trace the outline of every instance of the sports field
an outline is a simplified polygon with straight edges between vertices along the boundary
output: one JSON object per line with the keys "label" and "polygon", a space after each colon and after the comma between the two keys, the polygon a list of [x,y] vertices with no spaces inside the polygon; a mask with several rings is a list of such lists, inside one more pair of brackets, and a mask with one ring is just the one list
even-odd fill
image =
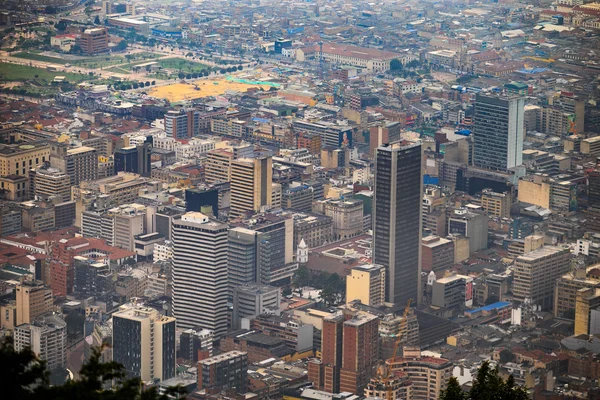
{"label": "sports field", "polygon": [[165,98],[171,102],[175,102],[194,99],[211,96],[219,96],[228,91],[236,91],[245,92],[248,88],[261,87],[268,91],[269,86],[254,84],[246,84],[233,81],[229,81],[224,78],[208,78],[186,83],[177,83],[153,88],[149,91],[149,95],[160,98]]}

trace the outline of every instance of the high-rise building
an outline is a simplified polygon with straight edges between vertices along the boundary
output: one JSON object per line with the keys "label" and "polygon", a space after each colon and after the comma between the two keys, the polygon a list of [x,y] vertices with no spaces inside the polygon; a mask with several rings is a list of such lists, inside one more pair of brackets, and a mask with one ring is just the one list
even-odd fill
{"label": "high-rise building", "polygon": [[476,210],[468,210],[465,208],[455,209],[448,219],[448,233],[452,235],[460,235],[469,238],[469,251],[474,252],[483,249],[487,249],[488,245],[488,217],[483,212]]}
{"label": "high-rise building", "polygon": [[193,109],[181,109],[179,110],[172,110],[167,112],[164,117],[165,131],[168,137],[169,136],[176,139],[184,139],[193,137],[198,135],[199,119],[199,112]]}
{"label": "high-rise building", "polygon": [[588,173],[588,206],[591,207],[600,208],[600,170],[597,169]]}
{"label": "high-rise building", "polygon": [[422,253],[422,271],[431,271],[438,272],[450,269],[454,263],[454,257],[455,253],[454,248],[454,243],[450,240],[436,236],[427,236],[422,239],[422,245],[421,249]]}
{"label": "high-rise building", "polygon": [[218,390],[229,389],[235,389],[237,393],[245,393],[247,388],[247,381],[248,359],[246,352],[235,350],[205,359],[198,362],[198,389],[214,389]]}
{"label": "high-rise building", "polygon": [[358,394],[362,393],[374,374],[379,356],[379,318],[369,313],[346,309],[343,315],[339,313],[330,316],[323,319],[322,340],[321,346],[322,350],[321,360],[312,360],[309,364],[308,372],[309,380],[313,381],[316,387],[327,392],[334,393],[346,392]]}
{"label": "high-rise building", "polygon": [[210,219],[205,215],[198,212],[188,212],[172,222],[173,262],[172,272],[173,276],[173,312],[178,321],[178,326],[184,328],[200,328],[212,330],[217,338],[225,334],[227,329],[227,293],[228,289],[227,262],[227,225]]}
{"label": "high-rise building", "polygon": [[352,268],[350,274],[346,278],[346,304],[355,300],[360,300],[362,304],[374,307],[383,305],[385,298],[385,268],[380,265],[372,265],[361,265]]}
{"label": "high-rise building", "polygon": [[258,212],[262,209],[270,209],[272,200],[272,157],[261,157],[252,159],[244,158],[236,160],[231,163],[231,197],[230,216],[234,217],[238,217],[247,212]]}
{"label": "high-rise building", "polygon": [[247,318],[259,315],[265,313],[279,313],[281,298],[281,292],[280,288],[265,285],[255,284],[236,287],[233,292],[233,325],[234,329],[239,329],[241,318]]}
{"label": "high-rise building", "polygon": [[197,330],[191,329],[187,329],[181,332],[180,341],[180,348],[179,357],[183,358],[184,360],[196,362],[199,360],[199,352],[202,352],[211,356],[213,351],[214,334],[212,331],[205,329]]}
{"label": "high-rise building", "polygon": [[40,282],[25,282],[16,286],[16,325],[29,324],[37,317],[51,311],[53,303],[51,290],[47,288]]}
{"label": "high-rise building", "polygon": [[387,364],[391,367],[392,372],[401,372],[413,382],[412,399],[417,400],[435,400],[439,398],[442,390],[444,390],[451,375],[452,377],[453,363],[447,359],[434,357],[422,356],[420,349],[412,347],[404,347],[403,352],[403,356],[387,360]]}
{"label": "high-rise building", "polygon": [[52,152],[50,160],[51,166],[60,170],[71,178],[71,186],[77,186],[83,181],[89,181],[98,179],[98,153],[96,149],[84,146],[75,148],[68,148],[61,144],[52,146]]}
{"label": "high-rise building", "polygon": [[30,178],[33,178],[30,182],[30,190],[33,189],[33,196],[40,198],[52,196],[59,196],[63,202],[71,201],[71,183],[69,176],[56,168],[40,168],[30,172]]}
{"label": "high-rise building", "polygon": [[135,173],[144,176],[150,176],[151,170],[151,159],[150,157],[151,147],[149,143],[145,143],[138,146],[131,146],[122,148],[115,151],[114,156],[114,169],[115,173],[122,172],[120,171]]}
{"label": "high-rise building", "polygon": [[445,308],[456,308],[465,306],[470,307],[473,303],[473,280],[471,277],[460,275],[453,275],[444,277],[433,282],[432,289],[432,299],[431,303],[433,306]]}
{"label": "high-rise building", "polygon": [[47,367],[50,371],[64,369],[67,365],[67,324],[61,317],[55,314],[47,314],[39,316],[27,323],[16,326],[14,330],[14,342],[15,350],[19,352],[27,348],[29,348],[41,359],[47,362]]}
{"label": "high-rise building", "polygon": [[113,337],[112,341],[113,353],[113,360],[124,365],[126,372],[129,376],[140,377],[142,381],[151,381],[157,379],[161,381],[172,378],[176,375],[175,318],[160,315],[157,310],[138,305],[125,305],[120,307],[118,312],[113,314]]}
{"label": "high-rise building", "polygon": [[477,167],[499,171],[504,171],[522,164],[522,156],[524,136],[524,97],[516,96],[496,96],[484,94],[477,94],[474,109],[474,153],[473,164]]}
{"label": "high-rise building", "polygon": [[554,303],[554,290],[557,279],[568,272],[571,267],[571,254],[569,249],[560,247],[550,246],[544,246],[533,251],[520,256],[515,260],[513,284],[513,296],[516,301],[522,302],[529,301],[531,304],[541,306],[545,309],[549,309],[553,307]]}
{"label": "high-rise building", "polygon": [[417,143],[397,142],[377,148],[375,156],[375,183],[373,213],[373,263],[383,265],[386,269],[386,301],[405,305],[410,298],[420,303],[421,294],[420,289],[421,272],[420,261],[421,237],[422,176],[421,145]]}
{"label": "high-rise building", "polygon": [[379,357],[379,337],[378,332],[379,322],[379,318],[373,315],[369,314],[358,313],[345,321],[343,328],[343,352],[342,363],[340,371],[340,391],[358,394],[362,394],[368,383],[375,373]]}
{"label": "high-rise building", "polygon": [[207,152],[207,159],[205,163],[205,180],[207,184],[212,184],[222,182],[231,182],[231,164],[234,159],[234,152],[223,149],[215,149]]}
{"label": "high-rise building", "polygon": [[229,231],[228,254],[228,268],[230,295],[235,287],[247,284],[258,283],[266,285],[273,285],[286,279],[290,279],[298,264],[293,262],[293,221],[291,217],[283,218],[273,214],[260,214],[248,221],[233,220]]}
{"label": "high-rise building", "polygon": [[510,211],[512,203],[512,197],[510,192],[500,193],[495,192],[490,189],[485,189],[482,191],[481,202],[482,208],[491,216],[502,218],[510,218]]}

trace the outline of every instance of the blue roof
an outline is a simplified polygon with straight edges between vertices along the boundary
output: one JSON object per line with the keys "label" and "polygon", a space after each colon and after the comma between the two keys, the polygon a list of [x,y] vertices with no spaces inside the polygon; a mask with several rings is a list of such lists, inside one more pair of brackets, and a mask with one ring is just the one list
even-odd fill
{"label": "blue roof", "polygon": [[454,132],[456,134],[465,136],[469,136],[471,134],[471,130],[465,129],[461,129],[463,130],[458,130]]}
{"label": "blue roof", "polygon": [[511,304],[510,302],[497,302],[492,304],[483,307],[471,310],[466,310],[467,313],[475,313],[481,311],[490,311],[496,309],[503,308]]}

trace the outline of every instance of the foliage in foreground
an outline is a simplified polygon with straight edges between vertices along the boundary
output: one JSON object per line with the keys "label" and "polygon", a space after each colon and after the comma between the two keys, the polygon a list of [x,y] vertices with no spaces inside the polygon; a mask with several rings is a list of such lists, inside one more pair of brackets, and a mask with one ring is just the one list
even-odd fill
{"label": "foliage in foreground", "polygon": [[474,381],[471,390],[468,392],[463,391],[458,381],[455,377],[450,378],[447,388],[440,394],[440,400],[528,400],[530,397],[526,389],[515,384],[513,376],[509,376],[505,382],[500,375],[497,368],[491,368],[489,362],[484,362],[480,368]]}
{"label": "foliage in foreground", "polygon": [[[180,387],[170,388],[166,394],[159,395],[156,386],[149,389],[143,389],[139,378],[127,378],[124,366],[114,361],[105,363],[100,361],[101,349],[94,349],[89,361],[84,364],[80,372],[80,379],[75,381],[69,381],[59,386],[49,386],[49,372],[44,361],[39,359],[31,350],[27,349],[16,352],[11,339],[5,339],[0,346],[0,385],[2,389],[4,398],[30,400],[42,399],[71,400],[168,400],[167,395],[182,395],[186,392]],[[116,382],[113,389],[105,389],[112,381]]]}

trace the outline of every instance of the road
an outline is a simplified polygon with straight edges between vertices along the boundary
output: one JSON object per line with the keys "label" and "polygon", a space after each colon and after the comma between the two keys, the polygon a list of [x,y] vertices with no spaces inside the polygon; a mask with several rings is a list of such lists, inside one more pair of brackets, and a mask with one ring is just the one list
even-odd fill
{"label": "road", "polygon": [[67,352],[67,367],[72,373],[75,380],[79,379],[79,372],[82,366],[84,357],[84,339],[73,348]]}

